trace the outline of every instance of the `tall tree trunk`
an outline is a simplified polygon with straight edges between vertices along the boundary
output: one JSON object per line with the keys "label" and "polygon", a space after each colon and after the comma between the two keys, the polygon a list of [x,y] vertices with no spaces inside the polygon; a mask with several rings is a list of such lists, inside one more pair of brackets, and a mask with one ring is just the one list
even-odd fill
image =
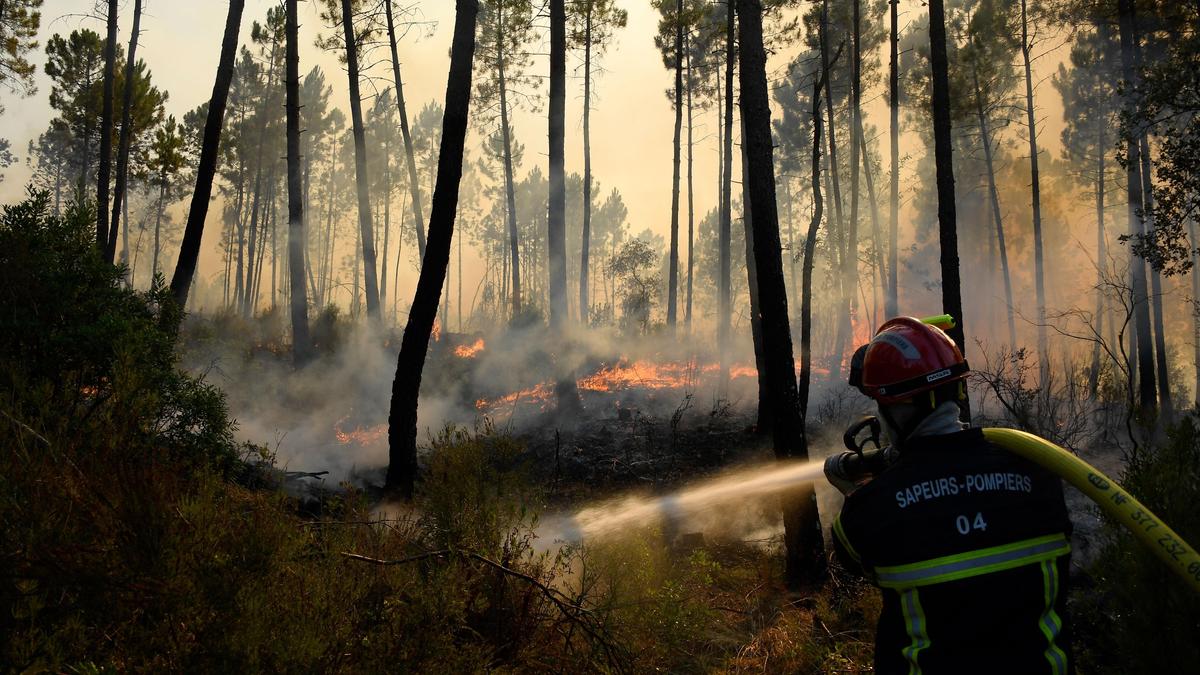
{"label": "tall tree trunk", "polygon": [[1014,307],[1006,240],[995,174],[990,131],[982,100],[982,94],[976,69],[973,73],[973,80],[977,117],[980,130],[980,140],[984,153],[988,182],[989,200],[996,229],[996,241],[998,247],[1005,294],[1010,349],[1017,349],[1017,341],[1015,328]]}
{"label": "tall tree trunk", "polygon": [[[954,317],[957,324],[947,332],[965,356],[966,351],[956,226],[949,86],[944,7],[942,0],[929,0],[929,16],[933,85],[932,99],[934,130],[936,175],[943,304],[944,311]],[[969,401],[962,402],[962,416],[967,422],[970,418]]]}
{"label": "tall tree trunk", "polygon": [[[741,49],[740,75],[746,151],[749,174],[745,178],[750,186],[750,207],[753,212],[753,244],[760,294],[766,372],[759,375],[767,378],[771,394],[775,453],[778,459],[807,459],[808,451],[804,424],[799,413],[796,377],[788,315],[786,290],[782,266],[772,153],[772,134],[761,19],[762,7],[760,0],[738,0],[739,32]],[[823,537],[813,484],[807,483],[783,495],[787,578],[790,587],[797,588],[805,578],[812,583],[825,575],[825,563]]]}
{"label": "tall tree trunk", "polygon": [[806,426],[811,377],[812,281],[817,236],[823,215],[824,202],[821,192],[821,176],[822,114],[820,108],[821,89],[828,84],[822,71],[814,74],[814,85],[811,107],[813,130],[813,140],[811,162],[811,187],[813,202],[813,210],[805,239],[802,268],[801,307],[801,361],[798,388],[798,407],[802,421]]}
{"label": "tall tree trunk", "polygon": [[[836,123],[833,106],[832,95],[828,95],[825,102],[828,124],[827,132],[829,147],[829,173],[832,183],[832,198],[836,220],[836,234],[831,238],[834,250],[838,251],[839,269],[845,270],[846,251],[839,241],[845,232],[842,207],[836,137]],[[839,379],[849,328],[849,301],[851,290],[846,287],[845,275],[835,275],[840,296],[840,303],[834,317],[837,327],[833,352],[829,370],[831,379]],[[826,81],[827,92],[831,93],[832,80],[830,76],[831,59],[829,55],[828,18],[828,10],[829,0],[823,0],[820,18],[820,46],[823,74]]]}
{"label": "tall tree trunk", "polygon": [[297,365],[303,364],[309,357],[311,342],[307,314],[308,302],[305,281],[305,238],[303,193],[301,176],[299,74],[297,0],[286,0],[286,28],[287,38],[286,90],[288,190],[288,261],[290,281],[290,303],[293,339],[293,358]]}
{"label": "tall tree trunk", "polygon": [[515,191],[511,141],[505,72],[503,18],[503,2],[497,5],[497,41],[498,85],[504,158],[503,156],[508,221],[511,276],[511,290],[512,316],[515,320],[521,313],[522,292],[521,285],[519,234],[517,225]]}
{"label": "tall tree trunk", "polygon": [[1021,32],[1022,36],[1021,49],[1024,65],[1027,124],[1030,158],[1034,244],[1035,287],[1037,306],[1037,335],[1041,382],[1046,382],[1049,375],[1049,358],[1046,322],[1046,304],[1043,243],[1037,137],[1034,106],[1027,10],[1027,0],[1021,0]]}
{"label": "tall tree trunk", "polygon": [[[1167,353],[1165,341],[1163,306],[1163,294],[1161,276],[1158,270],[1151,266],[1150,271],[1150,296],[1154,334],[1154,341],[1159,407],[1163,414],[1169,416],[1173,408],[1168,372]],[[1150,148],[1144,128],[1139,139],[1141,180],[1142,184],[1144,213],[1150,214],[1153,210],[1153,191]],[[1148,225],[1147,230],[1152,232],[1155,225],[1152,220]]]}
{"label": "tall tree trunk", "polygon": [[[867,150],[867,143],[863,127],[861,114],[859,113],[856,132],[862,145],[861,166],[867,191],[867,200],[870,207],[871,230],[874,252],[874,268],[878,275],[878,286],[886,286],[887,269],[884,257],[882,235],[879,218],[877,196],[874,181],[873,171]],[[876,279],[873,273],[872,280],[872,315],[870,323],[872,327],[881,324],[876,315],[878,308],[877,295],[874,289]],[[886,288],[879,289],[886,297]]]}
{"label": "tall tree trunk", "polygon": [[719,257],[718,302],[718,343],[722,392],[727,384],[730,353],[731,313],[731,231],[732,209],[732,141],[733,111],[733,75],[735,59],[735,13],[734,0],[726,0],[727,7],[724,114],[723,126],[721,203],[718,242]]}
{"label": "tall tree trunk", "polygon": [[394,81],[402,135],[405,147],[407,168],[408,169],[411,205],[416,231],[419,257],[424,259],[426,243],[423,221],[423,209],[419,181],[407,115],[397,48],[397,42],[393,18],[392,0],[384,0],[389,42],[390,46]]}
{"label": "tall tree trunk", "polygon": [[449,259],[454,227],[468,118],[475,28],[478,6],[477,0],[456,0],[456,14],[438,167],[438,177],[432,203],[428,245],[398,357],[389,415],[389,463],[385,487],[408,499],[412,497],[417,467],[416,462],[417,415],[421,379],[430,338]]}
{"label": "tall tree trunk", "polygon": [[898,298],[898,224],[899,202],[899,126],[898,119],[899,97],[898,74],[898,8],[899,0],[889,0],[890,9],[889,56],[889,125],[890,147],[890,188],[888,247],[888,287],[885,314],[890,318],[899,315]]}
{"label": "tall tree trunk", "polygon": [[1191,243],[1190,252],[1192,267],[1190,274],[1192,291],[1192,334],[1195,382],[1194,386],[1193,407],[1200,410],[1200,258],[1197,254],[1197,231],[1195,218],[1188,218],[1188,236]]}
{"label": "tall tree trunk", "polygon": [[392,197],[391,160],[389,135],[385,135],[383,160],[384,178],[384,194],[382,199],[383,221],[383,240],[380,283],[380,300],[383,307],[387,306],[388,274],[388,266],[390,246],[390,208]]}
{"label": "tall tree trunk", "polygon": [[668,331],[673,332],[677,321],[678,295],[679,239],[679,215],[681,160],[681,135],[683,112],[683,0],[677,0],[675,18],[675,81],[674,102],[675,114],[673,144],[673,165],[669,257],[667,323]]}
{"label": "tall tree trunk", "polygon": [[[549,321],[552,335],[560,343],[557,352],[565,355],[565,333],[568,321],[567,271],[566,267],[565,178],[565,101],[566,75],[566,19],[565,0],[550,0],[550,65],[548,131],[549,144],[548,181],[549,193],[547,227],[549,290]],[[557,366],[556,399],[560,410],[579,409],[579,401],[573,374],[562,357]]]}
{"label": "tall tree trunk", "polygon": [[[749,173],[745,120],[744,116],[740,119],[740,129],[742,140],[740,151],[742,177],[743,219],[743,234],[752,343],[758,377],[758,400],[755,430],[760,435],[770,434],[773,428],[773,408],[771,400],[773,392],[764,373],[767,367],[762,325],[759,280],[754,244],[754,224],[751,201],[752,196],[748,179]],[[743,100],[741,108],[744,115],[746,106]],[[744,84],[744,74],[741,80]]]}
{"label": "tall tree trunk", "polygon": [[141,10],[142,4],[141,0],[135,0],[132,28],[129,44],[126,65],[122,109],[122,116],[118,146],[118,158],[113,197],[113,207],[106,251],[106,257],[110,262],[114,259],[117,234],[120,228],[120,206],[126,203],[125,198],[129,156],[132,132],[131,123],[135,74],[137,42],[140,29]]}
{"label": "tall tree trunk", "polygon": [[[263,146],[265,134],[265,121],[260,128],[255,176],[251,206],[251,218],[249,226],[249,241],[247,245],[246,276],[246,292],[243,297],[241,310],[244,317],[249,317],[252,313],[252,309],[254,281],[258,268],[257,262],[258,256],[257,250],[261,247],[261,236],[260,231],[265,227],[265,223],[261,222],[261,213],[264,206],[261,199],[262,185]],[[264,116],[266,107],[264,105]]]}
{"label": "tall tree trunk", "polygon": [[[1146,265],[1144,260],[1131,252],[1131,281],[1133,296],[1133,311],[1135,328],[1132,337],[1136,344],[1139,404],[1147,412],[1153,411],[1157,405],[1155,375],[1149,301],[1147,296]],[[1137,37],[1133,0],[1118,0],[1122,72],[1127,88],[1125,107],[1130,120],[1134,119],[1136,107],[1133,89],[1136,85],[1134,63],[1134,53]],[[1142,189],[1140,173],[1140,149],[1136,130],[1131,128],[1127,135],[1126,185],[1130,235],[1139,241],[1145,233],[1142,217]]]}
{"label": "tall tree trunk", "polygon": [[591,74],[593,0],[587,0],[584,4],[584,90],[583,135],[584,170],[583,183],[583,216],[581,242],[581,254],[579,296],[579,311],[581,325],[590,326],[589,270],[592,199],[591,195],[592,179],[590,130]]}
{"label": "tall tree trunk", "polygon": [[859,288],[858,265],[858,229],[860,190],[860,172],[863,150],[863,144],[860,135],[860,109],[861,89],[860,66],[861,62],[860,15],[861,0],[853,0],[851,77],[850,144],[851,148],[850,171],[851,208],[846,237],[846,254],[843,260],[843,294],[845,298],[843,305],[846,312],[844,320],[851,328],[850,338],[853,336],[852,326],[857,313],[857,297]]}
{"label": "tall tree trunk", "polygon": [[108,250],[109,229],[108,225],[109,213],[108,214],[112,149],[112,134],[114,119],[115,57],[118,22],[118,0],[108,0],[107,25],[107,37],[104,47],[104,66],[101,134],[101,141],[97,186],[97,243],[99,250],[103,252],[107,261],[112,262],[113,257]]}
{"label": "tall tree trunk", "polygon": [[355,150],[358,208],[362,250],[367,314],[370,320],[378,321],[380,312],[376,256],[370,202],[366,144],[359,89],[358,47],[353,23],[352,0],[341,0],[344,35],[346,50],[351,112]]}
{"label": "tall tree trunk", "polygon": [[164,210],[164,204],[166,188],[165,176],[161,176],[160,191],[157,203],[153,245],[152,268],[152,278],[158,274],[159,266],[161,222]]}
{"label": "tall tree trunk", "polygon": [[693,158],[694,145],[693,140],[693,88],[694,78],[691,62],[691,46],[689,37],[689,43],[686,48],[688,79],[686,90],[687,126],[687,181],[688,203],[688,232],[687,253],[688,257],[687,280],[684,321],[687,332],[691,332],[693,296],[694,251],[694,191]]}
{"label": "tall tree trunk", "polygon": [[200,252],[204,224],[211,195],[221,132],[230,83],[232,79],[241,17],[245,0],[230,0],[228,15],[223,37],[220,58],[205,125],[195,187],[178,260],[171,283],[171,290],[180,308],[185,307]]}

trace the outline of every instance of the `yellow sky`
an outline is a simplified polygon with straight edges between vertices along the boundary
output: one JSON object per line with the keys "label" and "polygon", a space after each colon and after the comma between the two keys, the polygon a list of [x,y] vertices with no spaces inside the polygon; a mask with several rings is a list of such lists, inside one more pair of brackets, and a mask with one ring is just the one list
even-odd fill
{"label": "yellow sky", "polygon": [[[592,119],[593,171],[602,188],[601,197],[614,187],[620,190],[629,209],[629,223],[635,233],[647,228],[664,235],[668,234],[670,213],[673,113],[664,91],[673,81],[652,41],[658,19],[646,0],[624,0],[618,3],[629,11],[629,23],[602,62],[607,71],[597,83]],[[227,5],[223,0],[147,0],[139,56],[147,61],[157,85],[170,93],[168,112],[179,117],[210,97]],[[404,41],[399,45],[411,117],[425,103],[443,98],[454,6],[453,0],[420,0],[420,12],[434,26],[432,35]],[[26,143],[44,130],[53,113],[48,104],[49,83],[40,72],[45,53],[40,47],[34,58],[39,66],[39,91],[32,99],[5,98],[6,113],[0,119],[0,137],[9,138],[21,162],[8,169],[0,190],[0,201],[18,199],[29,175],[24,163]],[[335,56],[311,46],[317,31],[330,32],[320,24],[314,2],[301,2],[301,72],[320,64],[334,89],[335,104],[347,109],[347,82]],[[715,113],[707,112],[696,118],[696,151],[697,220],[716,203]],[[94,0],[47,0],[43,9],[42,46],[52,33],[65,33],[82,26],[103,32],[102,21],[87,17]],[[1061,103],[1047,81],[1038,88],[1039,137],[1047,152],[1057,155],[1061,121]],[[546,121],[540,116],[521,111],[514,118],[515,133],[526,146],[525,169],[546,161]],[[582,82],[574,77],[568,84],[567,170],[582,172],[581,110]],[[210,209],[200,273],[215,271],[220,209]],[[887,114],[881,91],[866,92],[866,122],[886,130]],[[251,21],[262,18],[278,0],[247,0],[240,40],[247,42]],[[1057,66],[1058,54],[1051,54],[1037,62],[1035,78],[1043,81]],[[925,10],[919,2],[904,2],[901,7],[903,25]],[[120,42],[127,42],[132,2],[125,0],[122,10]],[[788,52],[773,55],[769,67],[776,68],[787,62]],[[389,80],[388,63],[379,63],[374,73]],[[468,138],[469,151],[478,155],[479,137]],[[534,73],[546,70],[545,58],[534,59]],[[474,286],[468,271],[468,290]]]}

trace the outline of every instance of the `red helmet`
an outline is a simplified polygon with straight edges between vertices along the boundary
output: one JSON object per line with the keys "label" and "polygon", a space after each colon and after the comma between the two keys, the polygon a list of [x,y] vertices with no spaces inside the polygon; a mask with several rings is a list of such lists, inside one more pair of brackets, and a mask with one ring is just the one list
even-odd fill
{"label": "red helmet", "polygon": [[913,317],[898,317],[889,320],[882,325],[870,343],[859,349],[852,363],[850,382],[866,395],[883,404],[894,404],[911,398],[919,394],[965,378],[969,368],[959,349],[946,333]]}

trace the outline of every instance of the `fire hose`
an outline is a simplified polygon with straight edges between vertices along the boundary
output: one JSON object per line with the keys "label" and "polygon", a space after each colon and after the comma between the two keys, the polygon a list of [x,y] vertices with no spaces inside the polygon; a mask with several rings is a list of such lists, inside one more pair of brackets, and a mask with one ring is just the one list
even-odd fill
{"label": "fire hose", "polygon": [[[982,432],[988,441],[1047,469],[1078,489],[1099,506],[1106,514],[1125,528],[1195,590],[1200,593],[1200,554],[1177,533],[1119,485],[1090,464],[1055,444],[1032,434],[1017,430],[1001,428],[984,428]],[[879,422],[871,416],[848,428],[844,439],[850,451],[828,457],[825,474],[856,482],[856,477],[879,474],[895,459],[896,453],[892,447],[879,447]],[[873,436],[860,444],[855,437],[869,426]],[[863,447],[873,440],[878,448],[864,452]]]}

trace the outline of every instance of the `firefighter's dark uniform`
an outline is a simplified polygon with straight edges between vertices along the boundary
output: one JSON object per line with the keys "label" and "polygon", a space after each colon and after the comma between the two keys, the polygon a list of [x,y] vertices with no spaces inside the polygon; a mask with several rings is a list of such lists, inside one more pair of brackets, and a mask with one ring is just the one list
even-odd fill
{"label": "firefighter's dark uniform", "polygon": [[883,592],[883,607],[877,627],[875,669],[878,674],[948,673],[1065,674],[1074,672],[1069,643],[1063,624],[1069,559],[1069,522],[1060,479],[1037,466],[987,442],[978,428],[955,433],[911,439],[893,466],[848,496],[834,527],[836,547],[846,566],[863,571]]}

